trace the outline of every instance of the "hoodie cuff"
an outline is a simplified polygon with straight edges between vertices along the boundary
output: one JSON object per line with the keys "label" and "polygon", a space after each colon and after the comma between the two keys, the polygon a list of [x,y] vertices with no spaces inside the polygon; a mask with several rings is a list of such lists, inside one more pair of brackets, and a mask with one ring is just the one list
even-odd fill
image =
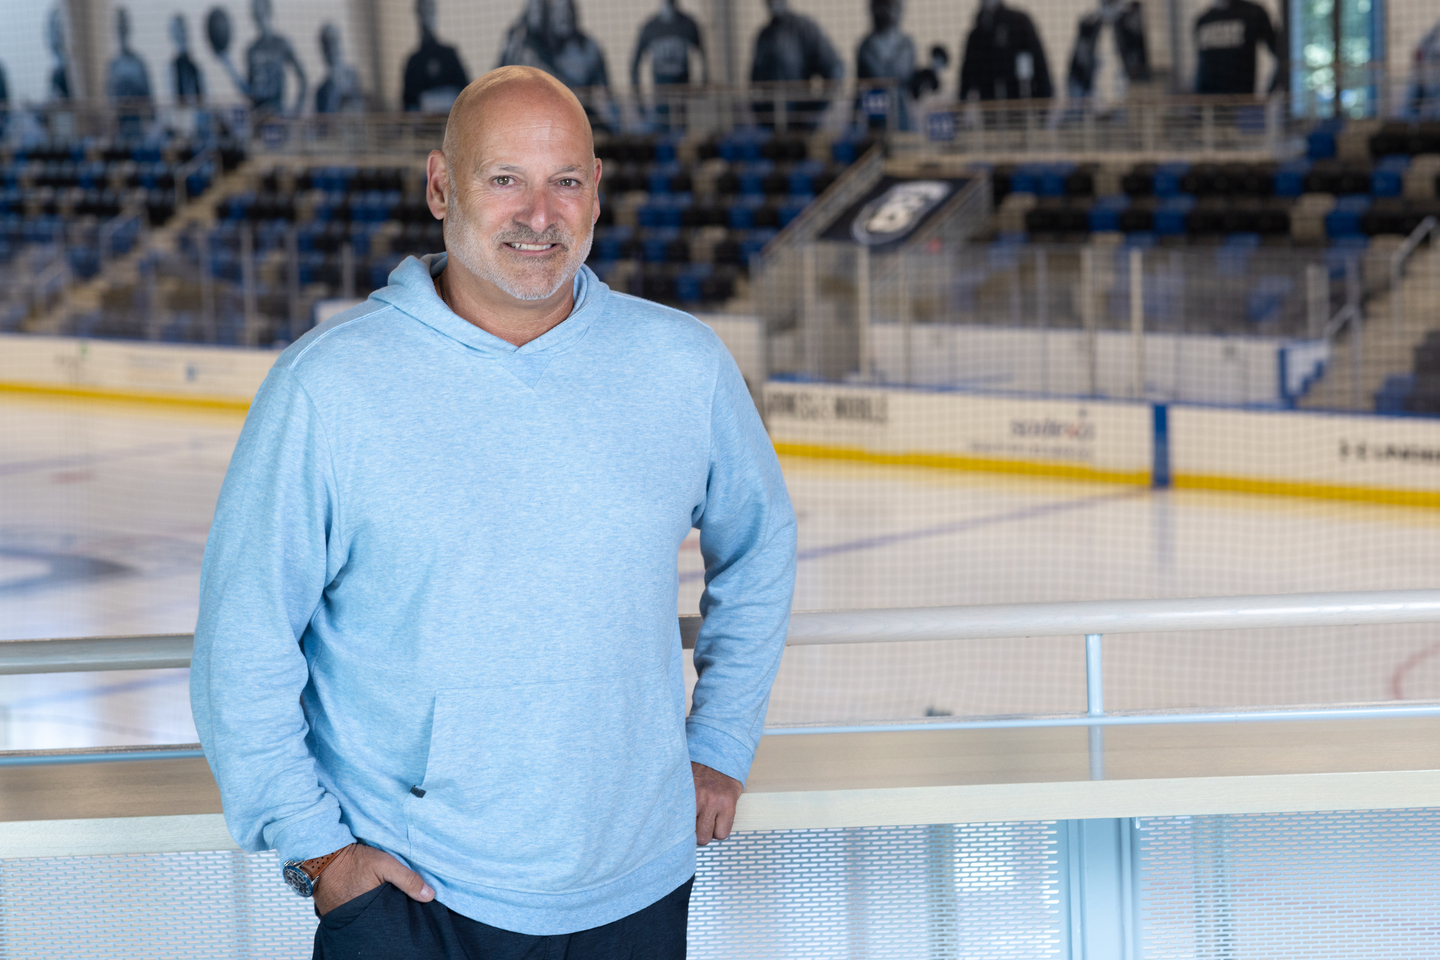
{"label": "hoodie cuff", "polygon": [[265,832],[270,845],[284,862],[308,860],[324,856],[356,842],[356,838],[344,824],[324,816],[316,816],[286,823],[282,827],[272,823]]}
{"label": "hoodie cuff", "polygon": [[686,721],[687,744],[691,761],[705,765],[745,784],[754,754],[753,748],[716,728],[691,718]]}

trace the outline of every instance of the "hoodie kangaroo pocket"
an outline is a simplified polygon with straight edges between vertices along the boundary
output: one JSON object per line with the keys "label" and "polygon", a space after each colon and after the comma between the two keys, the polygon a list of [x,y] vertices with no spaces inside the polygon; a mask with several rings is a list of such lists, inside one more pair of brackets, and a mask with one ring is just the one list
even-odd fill
{"label": "hoodie kangaroo pocket", "polygon": [[443,879],[545,894],[588,887],[617,878],[677,842],[676,827],[693,830],[693,789],[680,709],[662,685],[619,676],[556,682],[488,686],[438,693],[425,778],[405,800],[412,861]]}

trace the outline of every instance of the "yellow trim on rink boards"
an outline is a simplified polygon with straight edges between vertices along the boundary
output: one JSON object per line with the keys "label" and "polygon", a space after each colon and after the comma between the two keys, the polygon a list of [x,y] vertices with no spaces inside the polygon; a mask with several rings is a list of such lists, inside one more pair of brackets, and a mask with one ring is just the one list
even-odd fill
{"label": "yellow trim on rink boards", "polygon": [[1012,474],[1145,486],[1152,484],[1150,471],[1110,471],[1063,463],[1031,462],[924,453],[881,453],[855,448],[786,443],[774,444],[777,454],[798,457],[852,461],[891,465],[933,467],[941,469]]}
{"label": "yellow trim on rink boards", "polygon": [[1204,475],[1181,475],[1172,476],[1172,485],[1179,489],[1194,489],[1282,496],[1311,499],[1339,500],[1411,507],[1440,508],[1440,492],[1386,488],[1372,488],[1301,482]]}
{"label": "yellow trim on rink boards", "polygon": [[67,385],[58,385],[0,381],[0,393],[7,393],[75,399],[102,400],[201,409],[246,412],[249,408],[252,400],[240,398]]}

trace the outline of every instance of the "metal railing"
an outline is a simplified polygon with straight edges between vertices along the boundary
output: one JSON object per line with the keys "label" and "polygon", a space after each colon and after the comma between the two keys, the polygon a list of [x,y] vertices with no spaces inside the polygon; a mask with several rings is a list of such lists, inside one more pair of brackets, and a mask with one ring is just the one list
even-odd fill
{"label": "metal railing", "polygon": [[1406,302],[1406,295],[1403,283],[1404,271],[1409,260],[1415,253],[1423,242],[1430,238],[1433,247],[1434,238],[1440,222],[1434,215],[1425,217],[1407,237],[1390,257],[1390,305],[1392,330],[1398,333],[1403,328]]}
{"label": "metal railing", "polygon": [[[963,640],[995,640],[1072,635],[1085,637],[1087,709],[1083,714],[1024,715],[846,725],[768,727],[766,735],[930,730],[1089,727],[1093,778],[1103,778],[1103,728],[1117,725],[1315,720],[1440,716],[1440,703],[1330,705],[1299,708],[1107,712],[1104,705],[1103,639],[1104,635],[1276,628],[1351,626],[1440,622],[1440,589],[1251,596],[805,612],[791,614],[787,646]],[[193,647],[192,634],[0,642],[0,675],[52,672],[101,671],[188,667]],[[139,759],[200,755],[192,746],[78,753],[61,751],[25,753],[0,757],[0,765]],[[693,649],[700,629],[700,616],[679,617],[682,645]]]}

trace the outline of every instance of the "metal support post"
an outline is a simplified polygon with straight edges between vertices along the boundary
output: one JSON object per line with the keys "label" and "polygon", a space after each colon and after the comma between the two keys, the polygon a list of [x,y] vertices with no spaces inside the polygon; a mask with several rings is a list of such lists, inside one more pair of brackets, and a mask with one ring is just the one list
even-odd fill
{"label": "metal support post", "polygon": [[1084,347],[1087,369],[1087,394],[1092,397],[1098,395],[1097,342],[1096,326],[1095,251],[1092,245],[1086,245],[1081,252],[1081,316],[1084,335]]}
{"label": "metal support post", "polygon": [[801,298],[800,328],[803,354],[803,368],[806,375],[812,378],[818,378],[821,368],[821,343],[816,285],[817,280],[816,249],[813,243],[808,243],[801,249]]}
{"label": "metal support post", "polygon": [[301,315],[300,282],[298,255],[298,231],[292,222],[286,229],[285,236],[288,319],[288,339],[293,342],[304,333],[304,319]]}
{"label": "metal support post", "polygon": [[903,367],[903,383],[907,386],[913,385],[913,310],[909,285],[909,264],[910,254],[902,250],[899,254],[898,271],[900,319],[902,335]]}
{"label": "metal support post", "polygon": [[1040,333],[1040,383],[1041,391],[1048,394],[1050,390],[1048,338],[1048,312],[1049,302],[1048,279],[1048,258],[1044,246],[1036,246],[1034,250],[1035,281],[1037,302],[1037,322]]}
{"label": "metal support post", "polygon": [[200,295],[200,318],[203,342],[213,344],[218,343],[218,335],[209,233],[208,229],[202,228],[198,231],[198,244]]}
{"label": "metal support post", "polygon": [[872,302],[871,264],[869,247],[864,244],[859,244],[857,250],[857,328],[858,350],[858,371],[861,382],[869,382],[873,381]]}
{"label": "metal support post", "polygon": [[[1087,716],[1098,718],[1105,716],[1103,690],[1102,634],[1087,634],[1085,638],[1086,666]],[[1089,729],[1089,753],[1090,779],[1095,780],[1104,780],[1104,729],[1098,725],[1091,725]]]}
{"label": "metal support post", "polygon": [[1323,264],[1311,264],[1306,269],[1307,309],[1307,319],[1308,335],[1310,339],[1318,339],[1324,336],[1324,329],[1328,320],[1330,299],[1328,270]]}
{"label": "metal support post", "polygon": [[1349,313],[1349,320],[1351,327],[1352,351],[1350,377],[1350,410],[1359,410],[1362,366],[1362,322],[1360,276],[1360,265],[1358,257],[1352,256],[1346,261],[1346,308]]}
{"label": "metal support post", "polygon": [[1132,346],[1132,398],[1141,399],[1145,396],[1144,292],[1143,251],[1138,248],[1132,248],[1129,255],[1130,289],[1130,311]]}
{"label": "metal support post", "polygon": [[1073,960],[1139,960],[1141,953],[1139,938],[1137,877],[1138,844],[1135,821],[1131,817],[1064,821],[1062,844],[1068,892],[1070,946],[1069,957]]}
{"label": "metal support post", "polygon": [[244,346],[254,346],[258,344],[260,322],[257,299],[257,282],[254,249],[254,236],[253,225],[248,221],[244,221],[240,230],[240,257],[242,296],[244,326],[241,340]]}
{"label": "metal support post", "polygon": [[353,246],[348,241],[341,245],[341,296],[349,301],[356,298],[356,264]]}

